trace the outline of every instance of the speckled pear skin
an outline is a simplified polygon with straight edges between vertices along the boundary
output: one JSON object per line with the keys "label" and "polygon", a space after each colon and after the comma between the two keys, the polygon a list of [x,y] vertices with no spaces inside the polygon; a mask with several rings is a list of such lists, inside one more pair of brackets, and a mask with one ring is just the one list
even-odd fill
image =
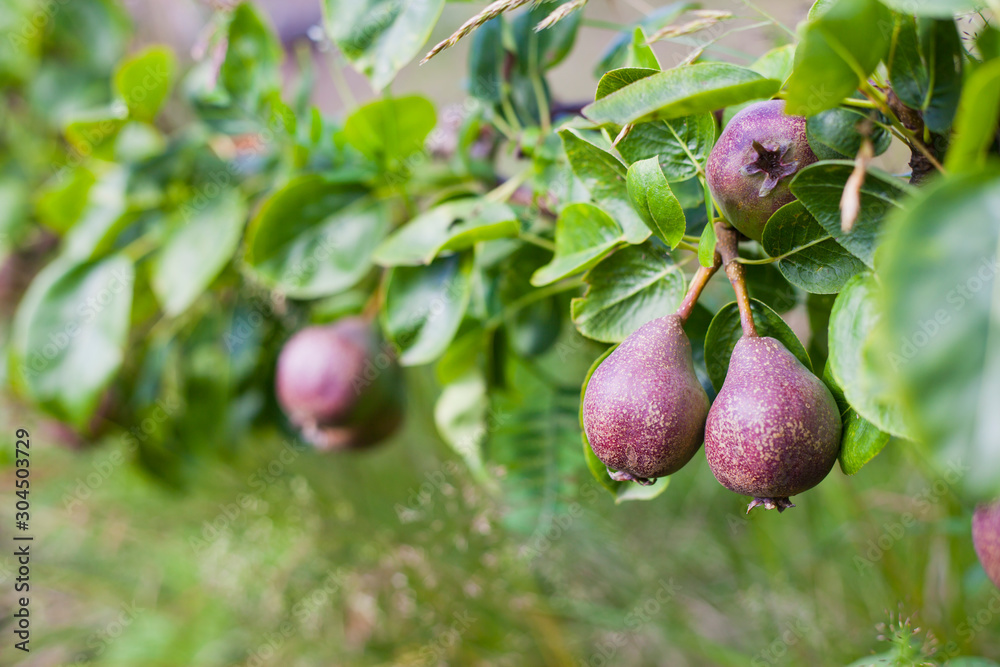
{"label": "speckled pear skin", "polygon": [[588,440],[596,456],[609,468],[624,474],[613,478],[643,482],[674,473],[690,461],[703,442],[704,427],[710,404],[707,394],[695,375],[691,346],[678,316],[672,315],[648,322],[626,339],[594,372],[585,391],[583,407],[583,423]]}
{"label": "speckled pear skin", "polygon": [[776,210],[795,199],[788,186],[796,172],[818,160],[806,140],[806,118],[784,114],[785,103],[782,99],[752,104],[735,115],[721,134],[708,159],[706,175],[711,193],[724,218],[749,238],[760,241],[767,221]]}
{"label": "speckled pear skin", "polygon": [[842,424],[838,406],[826,385],[814,375],[778,340],[768,337],[743,337],[735,346],[725,382],[709,413],[706,426],[705,450],[712,472],[722,485],[735,492],[755,498],[750,508],[760,505],[781,510],[792,506],[788,499],[815,486],[827,476],[837,459],[840,446]]}
{"label": "speckled pear skin", "polygon": [[1000,500],[991,504],[978,507],[974,514],[972,524],[972,533],[974,546],[979,559],[988,576],[995,585],[1000,589]]}

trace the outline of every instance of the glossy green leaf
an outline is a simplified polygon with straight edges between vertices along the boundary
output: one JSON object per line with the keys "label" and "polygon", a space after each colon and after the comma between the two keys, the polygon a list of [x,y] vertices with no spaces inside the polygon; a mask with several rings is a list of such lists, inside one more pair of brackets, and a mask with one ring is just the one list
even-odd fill
{"label": "glossy green leaf", "polygon": [[560,132],[566,154],[574,174],[584,185],[600,208],[613,217],[622,228],[625,240],[631,243],[640,243],[650,236],[650,230],[630,203],[627,185],[627,169],[618,158],[579,137],[570,130]]}
{"label": "glossy green leaf", "polygon": [[131,117],[143,121],[151,121],[157,114],[169,95],[174,79],[176,67],[176,58],[169,48],[162,46],[151,46],[132,56],[120,65],[114,76],[114,84],[116,92],[127,105]]}
{"label": "glossy green leaf", "polygon": [[880,430],[862,417],[851,407],[833,377],[828,363],[824,370],[823,379],[830,389],[836,400],[842,416],[842,433],[841,446],[838,458],[841,469],[846,475],[854,475],[882,451],[892,436]]}
{"label": "glossy green leaf", "polygon": [[368,77],[375,91],[381,91],[394,79],[398,72],[416,56],[428,39],[443,9],[446,0],[323,0],[325,23],[331,39],[356,69]]}
{"label": "glossy green leaf", "polygon": [[[705,359],[707,371],[713,385],[717,391],[721,390],[727,374],[732,353],[738,341],[743,335],[737,303],[733,302],[720,309],[712,321],[705,339]],[[799,359],[807,369],[812,369],[810,358],[796,335],[780,316],[762,302],[751,299],[751,308],[758,333],[762,337],[772,337],[784,344],[787,349]]]}
{"label": "glossy green leaf", "polygon": [[151,283],[165,313],[174,317],[185,311],[204,291],[230,261],[238,246],[247,214],[246,206],[239,195],[233,192],[228,192],[187,215],[178,215],[173,222],[175,226],[152,263]]}
{"label": "glossy green leaf", "polygon": [[957,14],[964,14],[985,7],[986,3],[982,0],[881,0],[883,4],[901,13],[920,16],[942,18],[950,18]]}
{"label": "glossy green leaf", "polygon": [[781,82],[763,77],[751,70],[733,65],[713,62],[683,66],[657,73],[634,82],[594,102],[582,111],[585,116],[596,123],[622,125],[653,120],[666,120],[706,112],[758,98],[770,97],[780,88]]}
{"label": "glossy green leaf", "polygon": [[715,230],[713,224],[706,224],[699,241],[698,252],[698,257],[700,265],[707,268],[713,266],[715,260],[717,240]]}
{"label": "glossy green leaf", "polygon": [[363,198],[367,191],[357,183],[311,174],[298,177],[267,199],[252,220],[248,229],[245,262],[264,283],[295,298],[315,298],[332,295],[352,286],[370,270],[372,253],[388,230],[388,218],[382,205]]}
{"label": "glossy green leaf", "polygon": [[396,267],[391,272],[387,289],[384,316],[385,330],[400,352],[400,362],[404,365],[413,366],[429,363],[440,357],[448,347],[457,332],[469,303],[472,288],[471,279],[473,260],[470,253],[440,258],[429,266],[411,267]]}
{"label": "glossy green leaf", "polygon": [[661,68],[657,58],[653,50],[647,43],[647,37],[641,27],[636,27],[633,34],[633,39],[627,53],[626,66],[660,70]]}
{"label": "glossy green leaf", "polygon": [[35,210],[42,223],[57,233],[62,234],[69,230],[83,215],[90,191],[97,181],[94,173],[82,166],[71,170],[63,170],[38,191],[35,203]]}
{"label": "glossy green leaf", "polygon": [[788,281],[808,292],[828,294],[839,292],[850,278],[865,269],[864,263],[835,241],[832,237],[815,219],[800,201],[793,201],[780,209],[770,218],[764,230],[762,244],[765,250],[771,257],[780,258],[776,265]]}
{"label": "glossy green leaf", "polygon": [[436,113],[433,104],[423,96],[408,96],[375,101],[359,108],[347,118],[343,130],[346,141],[369,159],[381,164],[389,163],[394,160],[405,160],[417,153],[422,153],[426,139],[437,123]]}
{"label": "glossy green leaf", "polygon": [[375,251],[374,260],[384,266],[429,264],[440,252],[462,250],[482,241],[517,236],[520,231],[520,225],[514,212],[507,205],[488,201],[480,198],[471,198],[447,202],[417,217],[389,236]]}
{"label": "glossy green leaf", "polygon": [[860,190],[860,213],[851,230],[846,233],[842,230],[840,203],[844,188],[854,168],[853,161],[829,161],[810,165],[797,174],[791,184],[791,191],[829,235],[839,244],[861,260],[869,267],[873,267],[875,250],[881,237],[883,219],[890,212],[898,208],[905,195],[912,192],[912,188],[901,180],[874,168],[869,168],[866,179]]}
{"label": "glossy green leaf", "polygon": [[[795,52],[795,44],[788,44],[774,48],[767,52],[748,67],[765,78],[785,82],[793,71]],[[728,124],[729,120],[743,109],[759,99],[725,107],[723,115],[723,127]]]}
{"label": "glossy green leaf", "polygon": [[[807,135],[810,146],[818,156],[830,158],[855,158],[861,148],[864,137],[858,130],[858,126],[870,116],[855,109],[837,107],[822,112],[807,119]],[[884,153],[889,147],[893,138],[889,131],[874,124],[870,136],[876,156]]]}
{"label": "glossy green leaf", "polygon": [[487,422],[490,403],[485,380],[479,372],[471,371],[444,387],[434,407],[434,419],[438,432],[446,443],[460,456],[467,467],[478,479],[486,479],[482,455],[482,449],[488,434],[488,426]]}
{"label": "glossy green leaf", "polygon": [[96,409],[103,393],[122,365],[129,327],[135,277],[132,261],[120,255],[99,260],[72,264],[53,264],[47,270],[52,274],[35,282],[19,309],[17,328],[24,332],[17,354],[17,368],[26,389],[32,399],[59,418],[81,427],[85,426]]}
{"label": "glossy green leaf", "polygon": [[87,158],[92,156],[105,160],[114,160],[114,143],[127,121],[128,110],[123,104],[119,103],[109,107],[82,112],[73,113],[64,130],[66,139],[77,155]]}
{"label": "glossy green leaf", "polygon": [[675,312],[685,295],[686,281],[683,273],[663,248],[651,241],[641,245],[625,247],[609,256],[588,272],[584,279],[588,286],[585,296],[572,300],[572,318],[581,334],[601,342],[620,343],[644,323]]}
{"label": "glossy green leaf", "polygon": [[810,116],[838,105],[843,98],[850,96],[875,68],[888,51],[894,24],[892,14],[877,0],[836,0],[814,15],[802,28],[800,43],[797,47],[794,70],[787,84],[787,111],[792,114]]}
{"label": "glossy green leaf", "polygon": [[627,170],[627,187],[630,200],[644,222],[652,232],[670,248],[674,249],[682,240],[686,227],[684,212],[677,198],[673,193],[660,167],[656,157],[637,162]]}
{"label": "glossy green leaf", "polygon": [[610,44],[602,55],[601,59],[595,69],[595,77],[600,77],[612,70],[626,66],[629,58],[629,49],[633,42],[635,28],[640,28],[649,36],[671,23],[684,12],[701,6],[696,2],[676,2],[665,6],[656,8],[650,12],[641,20],[627,26]]}
{"label": "glossy green leaf", "polygon": [[900,402],[887,387],[887,382],[865,353],[882,318],[876,279],[869,272],[854,277],[845,287],[838,297],[831,314],[829,333],[829,363],[832,377],[843,392],[851,407],[861,416],[881,430],[905,439],[914,439]]}
{"label": "glossy green leaf", "polygon": [[632,163],[658,156],[662,168],[667,180],[671,182],[683,181],[694,177],[703,170],[715,141],[716,124],[713,115],[705,113],[666,121],[655,121],[636,125],[616,147],[627,162]]}
{"label": "glossy green leaf", "polygon": [[555,282],[570,275],[586,270],[593,266],[614,247],[623,241],[621,228],[615,220],[599,208],[590,204],[576,203],[565,207],[560,214],[556,224],[555,253],[551,262],[534,273],[531,280],[533,285],[542,286]]}
{"label": "glossy green leaf", "polygon": [[884,289],[880,303],[886,322],[880,346],[873,346],[873,358],[881,361],[881,375],[897,380],[893,388],[902,395],[923,439],[949,457],[958,457],[971,466],[970,482],[980,489],[993,488],[1000,479],[1000,449],[996,448],[1000,414],[1000,297],[998,257],[1000,243],[1000,171],[995,166],[987,171],[943,179],[892,220],[879,266]]}
{"label": "glossy green leaf", "polygon": [[669,477],[658,478],[654,485],[644,486],[631,482],[619,482],[611,479],[607,468],[594,453],[589,443],[583,424],[583,401],[590,378],[602,362],[618,347],[613,345],[594,361],[586,376],[581,388],[579,417],[584,456],[589,470],[597,482],[614,496],[616,504],[633,500],[651,500],[663,493],[669,485]]}
{"label": "glossy green leaf", "polygon": [[1000,60],[993,60],[982,65],[970,75],[964,85],[954,126],[954,136],[946,157],[945,167],[948,171],[971,173],[984,167],[986,163],[988,150],[995,140],[1000,110]]}
{"label": "glossy green leaf", "polygon": [[944,20],[920,19],[912,16],[896,15],[897,29],[890,61],[890,82],[895,93],[908,106],[922,112],[924,123],[932,132],[945,133],[950,128],[956,112],[962,90],[964,48],[954,20],[950,18]]}
{"label": "glossy green leaf", "polygon": [[252,2],[242,2],[234,9],[229,25],[226,54],[219,73],[219,80],[228,92],[242,104],[254,110],[266,94],[281,88],[280,67],[284,54],[281,44],[266,16],[260,13]]}

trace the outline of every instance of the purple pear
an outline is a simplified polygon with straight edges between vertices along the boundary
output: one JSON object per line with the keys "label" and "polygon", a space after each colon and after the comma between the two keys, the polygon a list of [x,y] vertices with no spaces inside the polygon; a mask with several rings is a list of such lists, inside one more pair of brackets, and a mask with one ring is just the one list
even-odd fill
{"label": "purple pear", "polygon": [[725,382],[708,415],[705,437],[705,450],[712,472],[722,485],[739,494],[754,497],[748,510],[760,505],[781,511],[792,506],[789,498],[815,486],[827,476],[838,457],[842,427],[840,412],[832,394],[825,384],[813,374],[778,340],[768,337],[743,337],[734,348]]}
{"label": "purple pear", "polygon": [[979,559],[988,576],[995,585],[1000,589],[1000,500],[991,504],[978,507],[974,514],[972,524],[972,533],[974,546]]}
{"label": "purple pear", "polygon": [[583,421],[586,435],[595,455],[608,467],[613,479],[648,484],[656,478],[672,474],[688,463],[703,442],[704,426],[710,400],[695,374],[690,343],[684,331],[680,317],[672,315],[648,322],[630,336],[595,370],[586,388],[583,405]]}
{"label": "purple pear", "polygon": [[760,242],[766,222],[776,210],[795,199],[789,188],[789,183],[798,171],[817,160],[807,141],[806,118],[784,114],[785,101],[780,100],[753,103],[735,115],[721,134],[709,157],[707,164],[707,180],[713,198],[724,218],[747,237]]}
{"label": "purple pear", "polygon": [[279,403],[291,422],[300,429],[305,439],[321,449],[353,448],[374,444],[392,434],[403,420],[402,379],[395,357],[384,345],[371,324],[361,318],[347,318],[331,325],[307,327],[296,334],[286,343],[279,357],[276,375],[276,392]]}

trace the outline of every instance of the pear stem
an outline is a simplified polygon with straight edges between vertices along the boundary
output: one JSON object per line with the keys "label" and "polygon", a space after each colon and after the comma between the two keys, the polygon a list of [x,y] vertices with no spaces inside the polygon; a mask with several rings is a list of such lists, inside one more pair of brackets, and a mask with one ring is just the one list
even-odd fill
{"label": "pear stem", "polygon": [[700,267],[693,278],[691,284],[683,302],[675,314],[680,318],[682,324],[687,322],[706,285],[722,265],[722,259],[717,251],[714,256],[714,264],[710,267]]}
{"label": "pear stem", "polygon": [[735,292],[744,336],[752,338],[759,337],[751,310],[750,299],[746,284],[745,266],[739,262],[738,246],[740,234],[726,223],[718,222],[715,226],[717,241],[717,251],[721,256],[726,272]]}

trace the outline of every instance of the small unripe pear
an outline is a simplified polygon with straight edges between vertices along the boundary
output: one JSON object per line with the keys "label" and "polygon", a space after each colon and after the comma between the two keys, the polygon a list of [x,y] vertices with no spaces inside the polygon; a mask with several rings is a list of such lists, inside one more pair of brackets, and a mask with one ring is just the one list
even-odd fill
{"label": "small unripe pear", "polygon": [[760,505],[781,511],[792,505],[789,498],[813,487],[825,478],[832,468],[839,453],[842,425],[839,409],[828,387],[813,374],[778,340],[768,337],[743,337],[734,348],[725,382],[708,415],[705,437],[706,454],[712,471],[721,484],[734,492],[755,498],[748,509]]}
{"label": "small unripe pear", "polygon": [[1000,589],[1000,500],[991,504],[978,507],[973,515],[972,530],[973,542],[979,560],[991,581]]}
{"label": "small unripe pear", "polygon": [[329,325],[308,327],[300,331],[286,343],[279,357],[276,376],[276,392],[279,403],[291,422],[301,430],[305,438],[321,449],[336,449],[369,445],[387,437],[399,426],[404,412],[400,372],[394,356],[383,344],[373,327],[363,318],[348,318]]}
{"label": "small unripe pear", "polygon": [[680,316],[672,315],[648,322],[631,335],[595,370],[586,388],[583,405],[583,419],[586,436],[594,453],[612,472],[612,478],[621,481],[633,480],[645,484],[656,478],[672,474],[688,463],[702,443],[709,399],[695,374],[690,343],[684,331]]}
{"label": "small unripe pear", "polygon": [[753,103],[735,115],[721,134],[708,159],[706,172],[707,180],[712,196],[726,220],[747,237],[760,241],[767,221],[776,210],[795,199],[789,188],[789,183],[798,171],[818,160],[808,144],[805,118],[784,114],[785,103],[782,99]]}

